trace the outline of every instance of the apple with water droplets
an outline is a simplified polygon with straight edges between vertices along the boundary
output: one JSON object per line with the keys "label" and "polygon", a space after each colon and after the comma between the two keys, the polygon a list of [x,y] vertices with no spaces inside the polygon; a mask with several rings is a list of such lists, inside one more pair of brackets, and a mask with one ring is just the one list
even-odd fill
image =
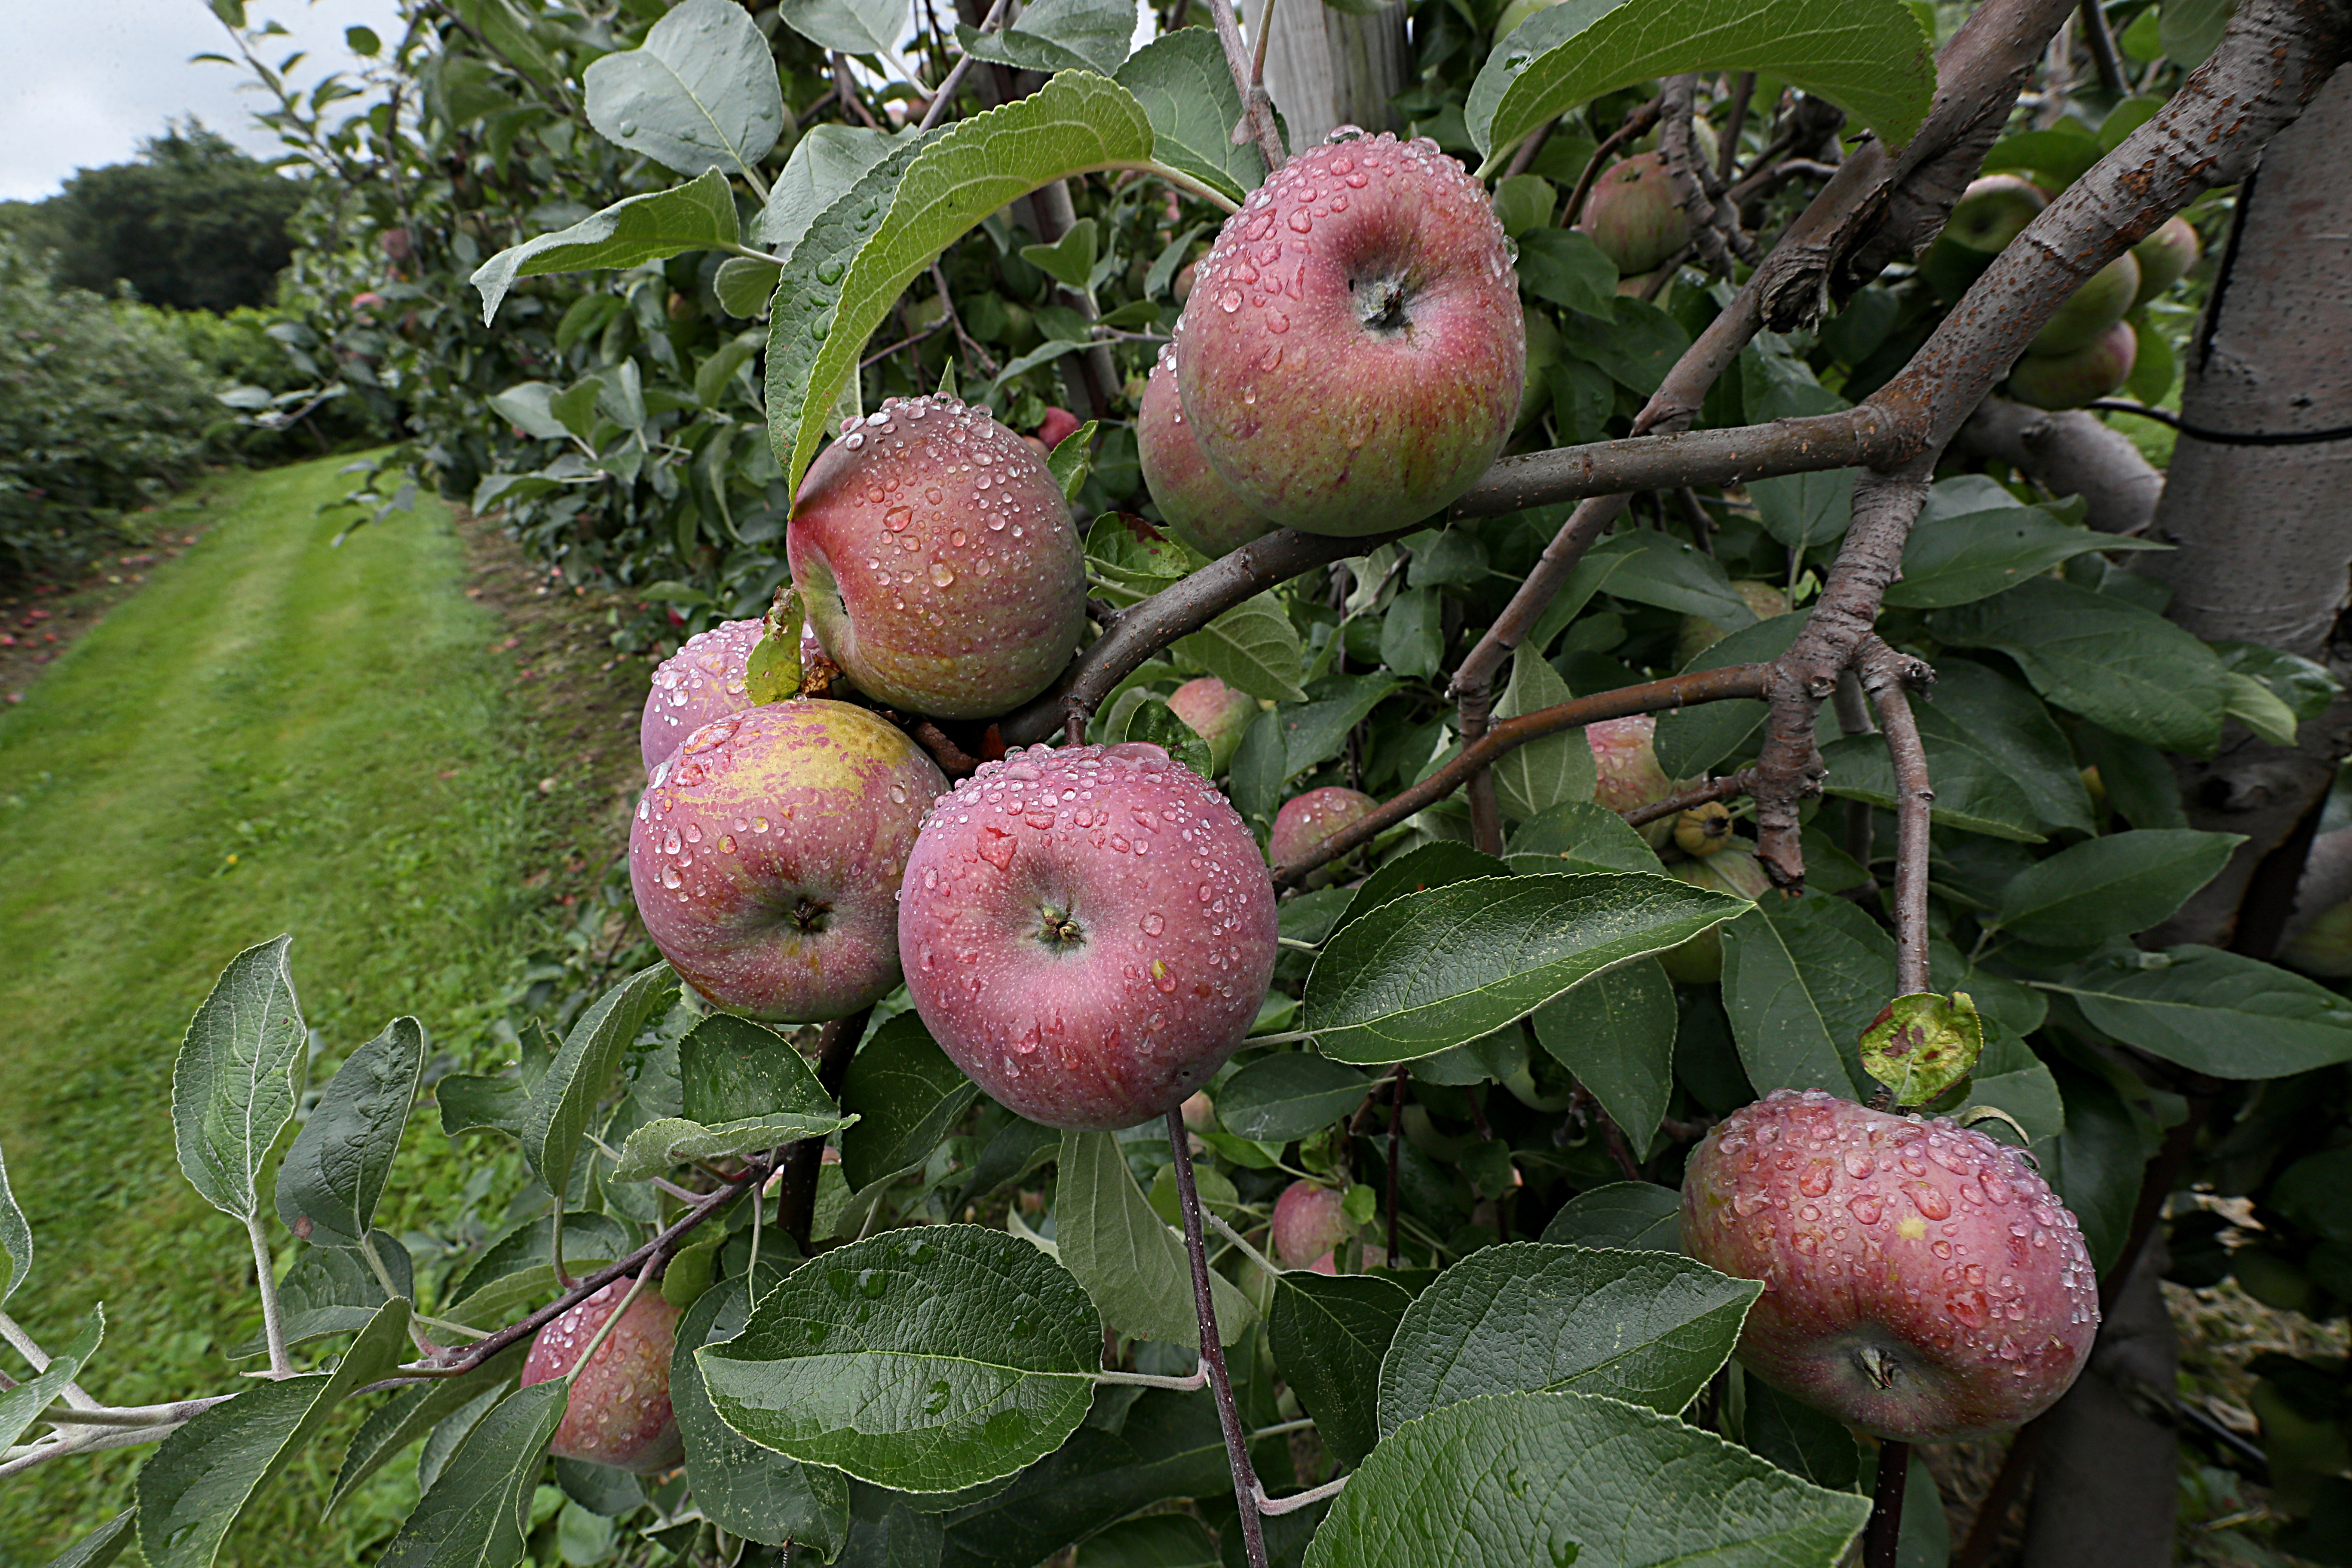
{"label": "apple with water droplets", "polygon": [[[1612,811],[1623,812],[1649,805],[1674,794],[1674,786],[1656,759],[1654,749],[1655,716],[1642,714],[1591,723],[1583,731],[1597,768],[1593,799]],[[1654,847],[1662,847],[1671,836],[1674,823],[1664,817],[1636,829]]]}
{"label": "apple with water droplets", "polygon": [[[1276,866],[1292,863],[1310,854],[1378,808],[1379,801],[1363,792],[1342,786],[1324,786],[1304,792],[1281,805],[1269,833],[1268,858]],[[1320,868],[1306,880],[1309,887],[1324,886],[1337,875],[1336,863]]]}
{"label": "apple with water droplets", "polygon": [[[748,691],[746,672],[749,659],[762,633],[763,621],[756,618],[726,622],[689,637],[677,652],[656,668],[641,721],[641,755],[648,772],[670,754],[687,736],[711,721],[755,706]],[[800,643],[803,665],[822,649],[811,628],[804,622]]]}
{"label": "apple with water droplets", "polygon": [[2050,1407],[2074,1382],[2088,1357],[2100,1320],[2096,1277],[2075,1218],[2019,1152],[1948,1121],[1873,1110],[1818,1089],[1781,1089],[1727,1117],[1696,1148],[1685,1171],[1680,1222],[1684,1251],[1715,1269],[1765,1285],[1747,1317],[1737,1352],[1745,1367],[1769,1384],[1881,1439],[1939,1444],[2009,1430]]}
{"label": "apple with water droplets", "polygon": [[947,786],[938,766],[904,732],[865,708],[826,700],[777,702],[721,718],[695,731],[656,768],[631,822],[630,868],[636,906],[651,937],[683,980],[723,1011],[772,1022],[820,1021],[848,1016],[881,999],[900,980],[895,894],[926,809]]}
{"label": "apple with water droplets", "polygon": [[1210,675],[1182,683],[1168,699],[1170,708],[1209,746],[1212,774],[1223,773],[1248,728],[1258,719],[1261,710],[1256,700]]}
{"label": "apple with water droplets", "polygon": [[1133,742],[1107,747],[1028,748],[985,764],[932,807],[908,865],[898,910],[898,944],[911,1001],[943,1051],[992,1097],[1030,1121],[1063,1128],[1123,1129],[1161,1115],[1196,1092],[1244,1040],[1267,992],[1278,945],[1273,888],[1253,837],[1220,792],[1155,746]]}
{"label": "apple with water droplets", "polygon": [[1279,526],[1254,511],[1213,468],[1202,455],[1181,409],[1172,347],[1163,347],[1145,384],[1136,424],[1139,465],[1168,532],[1191,549],[1212,558],[1219,558]]}
{"label": "apple with water droplets", "polygon": [[1484,187],[1431,141],[1349,132],[1298,154],[1267,178],[1222,229],[1176,328],[1176,370],[1184,419],[1210,465],[1252,510],[1290,528],[1353,538],[1406,527],[1439,512],[1485,473],[1508,437],[1525,376],[1525,324],[1508,246]]}
{"label": "apple with water droplets", "polygon": [[[647,1475],[673,1468],[685,1459],[682,1440],[671,1403],[669,1377],[679,1310],[667,1301],[656,1283],[649,1282],[628,1305],[574,1382],[550,1447],[554,1456]],[[627,1294],[634,1281],[625,1278],[609,1283],[539,1330],[524,1362],[520,1385],[528,1387],[566,1375]]]}
{"label": "apple with water droplets", "polygon": [[786,536],[791,573],[823,647],[858,689],[889,707],[950,719],[994,718],[1045,690],[1066,664],[1085,628],[1084,557],[1066,500],[1044,459],[984,410],[936,395],[886,399],[875,414],[845,422],[843,433],[808,468]]}

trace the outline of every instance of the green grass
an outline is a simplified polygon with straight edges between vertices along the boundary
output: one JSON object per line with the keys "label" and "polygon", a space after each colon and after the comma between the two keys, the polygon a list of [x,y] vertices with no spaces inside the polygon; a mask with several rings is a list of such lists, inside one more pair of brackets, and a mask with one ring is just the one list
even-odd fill
{"label": "green grass", "polygon": [[[436,1053],[478,1058],[539,921],[520,875],[539,827],[527,738],[488,647],[499,629],[491,613],[466,598],[462,552],[446,510],[429,502],[331,547],[338,524],[315,510],[349,486],[328,461],[223,479],[163,518],[168,529],[206,515],[218,524],[66,654],[0,729],[0,1147],[37,1242],[35,1272],[8,1310],[53,1349],[69,1322],[103,1300],[109,1336],[84,1384],[102,1401],[139,1404],[236,1386],[219,1350],[257,1331],[251,1256],[238,1226],[198,1200],[176,1171],[168,1105],[172,1064],[185,1023],[224,963],[241,948],[287,931],[303,1009],[324,1053],[336,1059],[398,1013],[419,1016]],[[404,1509],[409,1467],[396,1463],[337,1520],[318,1521],[337,1443],[283,1477],[223,1560],[286,1564],[347,1562]],[[128,1502],[141,1449],[57,1462],[0,1484],[0,1564],[38,1564]],[[436,1132],[414,1131],[398,1181],[458,1189],[467,1173]]]}

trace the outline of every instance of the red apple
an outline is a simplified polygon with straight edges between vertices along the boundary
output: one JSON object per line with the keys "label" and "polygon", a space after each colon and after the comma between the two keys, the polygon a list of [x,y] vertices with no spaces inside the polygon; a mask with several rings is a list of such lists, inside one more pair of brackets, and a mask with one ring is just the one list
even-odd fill
{"label": "red apple", "polygon": [[1651,152],[1622,160],[1602,172],[1591,187],[1577,228],[1588,234],[1617,267],[1622,278],[1653,271],[1690,242],[1689,224],[1661,153]]}
{"label": "red apple", "polygon": [[1044,690],[1066,665],[1084,629],[1086,588],[1082,552],[1066,501],[1045,462],[986,412],[946,397],[887,398],[875,415],[845,422],[843,435],[811,464],[786,537],[791,571],[824,648],[858,688],[888,706],[950,719],[993,718]]}
{"label": "red apple", "polygon": [[[550,1448],[555,1456],[648,1475],[682,1464],[685,1453],[669,1394],[669,1375],[679,1310],[667,1301],[656,1284],[649,1283],[635,1298],[574,1382]],[[623,1278],[605,1286],[543,1327],[534,1340],[520,1376],[525,1388],[565,1375],[627,1293],[633,1281]]]}
{"label": "red apple", "polygon": [[2131,248],[2141,273],[2134,304],[2141,304],[2168,289],[2189,271],[2200,256],[2200,247],[2197,232],[2185,219],[2176,215]]}
{"label": "red apple", "polygon": [[1033,434],[1049,451],[1079,429],[1083,423],[1068,410],[1049,405]]}
{"label": "red apple", "polygon": [[1355,1231],[1342,1212],[1343,1194],[1336,1189],[1303,1180],[1292,1183],[1277,1196],[1271,1220],[1271,1239],[1276,1258],[1286,1268],[1318,1268],[1324,1273],[1335,1272],[1335,1268],[1321,1266]]}
{"label": "red apple", "polygon": [[2120,320],[2087,345],[2064,353],[2052,354],[2029,352],[2012,367],[2008,379],[2008,393],[2016,400],[2048,410],[2075,409],[2117,390],[2127,380],[2136,362],[2137,337],[2133,324]]}
{"label": "red apple", "polygon": [[1745,1323],[1738,1352],[1746,1367],[1774,1385],[1879,1438],[1938,1444],[2011,1429],[2049,1407],[2071,1385],[2088,1357],[2100,1318],[2096,1278],[2074,1217],[2018,1152],[1950,1121],[1875,1111],[1821,1091],[1781,1089],[1730,1115],[1708,1133],[1687,1163],[1681,1218],[1684,1251],[1721,1271],[1765,1284]]}
{"label": "red apple", "polygon": [[746,663],[761,633],[762,622],[757,618],[727,622],[689,637],[677,652],[656,667],[640,722],[641,755],[648,771],[669,755],[687,736],[711,721],[752,707],[745,684]]}
{"label": "red apple", "polygon": [[904,732],[862,707],[808,699],[771,704],[717,720],[694,732],[655,770],[632,821],[629,864],[636,905],[650,935],[680,977],[720,1009],[763,1020],[802,1022],[843,1017],[877,1002],[900,981],[896,892],[925,811],[947,785],[937,765]]}
{"label": "red apple", "polygon": [[1191,548],[1213,559],[1274,530],[1278,525],[1252,510],[1204,459],[1181,409],[1172,346],[1163,347],[1146,383],[1136,426],[1140,468],[1169,532]]}
{"label": "red apple", "polygon": [[2092,344],[2118,322],[2136,300],[2140,281],[2137,261],[2128,251],[2087,279],[2058,309],[2033,339],[2028,352],[2042,354],[2063,354]]}
{"label": "red apple", "polygon": [[[1654,716],[1645,714],[1596,722],[1586,727],[1585,735],[1596,763],[1595,801],[1620,813],[1661,800],[1674,792],[1674,785],[1658,764],[1654,749]],[[1637,829],[1654,848],[1663,846],[1673,831],[1671,819],[1660,819]]]}
{"label": "red apple", "polygon": [[1507,437],[1523,386],[1526,332],[1509,248],[1484,187],[1427,138],[1402,142],[1385,135],[1348,137],[1301,153],[1266,180],[1223,226],[1177,327],[1179,386],[1185,417],[1210,464],[1252,510],[1291,528],[1350,538],[1404,527],[1439,512],[1486,471]]}
{"label": "red apple", "polygon": [[1248,727],[1260,716],[1257,700],[1227,686],[1215,677],[1204,676],[1183,683],[1168,699],[1170,708],[1209,746],[1212,773],[1223,773]]}
{"label": "red apple", "polygon": [[[1284,803],[1277,812],[1269,837],[1267,857],[1276,865],[1288,864],[1312,852],[1377,808],[1380,803],[1368,794],[1341,786],[1326,786],[1305,792]],[[1308,879],[1310,885],[1321,885],[1336,875],[1335,866],[1327,865]]]}
{"label": "red apple", "polygon": [[898,925],[910,998],[936,1041],[986,1092],[1022,1116],[1050,1126],[1117,1130],[1162,1114],[1192,1095],[1243,1041],[1266,993],[1276,952],[1276,916],[1270,881],[1251,834],[1221,794],[1154,745],[1129,743],[1106,747],[1027,748],[984,765],[931,808],[907,868]]}
{"label": "red apple", "polygon": [[1953,208],[1941,236],[1980,256],[1989,256],[2003,250],[2047,205],[2047,196],[2029,181],[2014,174],[1998,174],[1979,177],[1969,184]]}

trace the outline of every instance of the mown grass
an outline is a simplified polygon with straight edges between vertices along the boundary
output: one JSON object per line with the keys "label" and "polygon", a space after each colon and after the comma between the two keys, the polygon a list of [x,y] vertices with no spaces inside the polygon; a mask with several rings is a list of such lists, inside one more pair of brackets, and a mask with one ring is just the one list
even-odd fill
{"label": "mown grass", "polygon": [[[521,872],[538,832],[530,753],[494,658],[495,614],[466,597],[464,556],[446,511],[428,502],[331,547],[339,524],[315,510],[348,486],[328,461],[222,479],[181,503],[165,526],[217,520],[198,543],[69,650],[0,729],[0,1149],[37,1242],[35,1272],[8,1310],[47,1343],[102,1300],[108,1342],[83,1383],[100,1399],[127,1405],[236,1387],[220,1350],[257,1331],[251,1255],[237,1226],[197,1200],[175,1169],[169,1105],[172,1062],[185,1023],[224,963],[242,947],[290,930],[294,972],[316,1047],[335,1059],[399,1013],[415,1014],[444,1058],[479,1058],[538,922]],[[395,1463],[336,1520],[319,1521],[337,1444],[283,1477],[223,1560],[282,1564],[352,1562],[414,1499],[408,1465]],[[137,1449],[45,1465],[0,1487],[0,1563],[38,1564],[130,1501]],[[468,1175],[437,1133],[415,1129],[402,1164],[407,1207]]]}

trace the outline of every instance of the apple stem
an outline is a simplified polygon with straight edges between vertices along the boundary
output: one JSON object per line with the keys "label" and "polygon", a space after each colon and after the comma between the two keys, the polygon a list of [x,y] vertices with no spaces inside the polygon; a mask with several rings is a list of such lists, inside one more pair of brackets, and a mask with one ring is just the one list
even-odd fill
{"label": "apple stem", "polygon": [[1910,1445],[1889,1440],[1881,1442],[1872,1510],[1864,1534],[1864,1568],[1895,1568],[1904,1501],[1907,1481]]}
{"label": "apple stem", "polygon": [[[825,1138],[818,1137],[796,1142],[789,1146],[782,1161],[784,1177],[779,1199],[779,1225],[806,1253]],[[872,1010],[868,1008],[824,1025],[819,1042],[818,1079],[826,1093],[837,1100],[849,1062],[862,1038]]]}
{"label": "apple stem", "polygon": [[1191,1268],[1200,1333],[1200,1358],[1214,1394],[1231,1469],[1248,1568],[1266,1568],[1267,1559],[1257,1500],[1260,1489],[1247,1451],[1247,1437],[1241,1421],[1219,1335],[1204,1243],[1202,1214],[1189,1143],[1189,1132],[1179,1108],[1168,1111],[1169,1138],[1179,1188],[1185,1241]]}

